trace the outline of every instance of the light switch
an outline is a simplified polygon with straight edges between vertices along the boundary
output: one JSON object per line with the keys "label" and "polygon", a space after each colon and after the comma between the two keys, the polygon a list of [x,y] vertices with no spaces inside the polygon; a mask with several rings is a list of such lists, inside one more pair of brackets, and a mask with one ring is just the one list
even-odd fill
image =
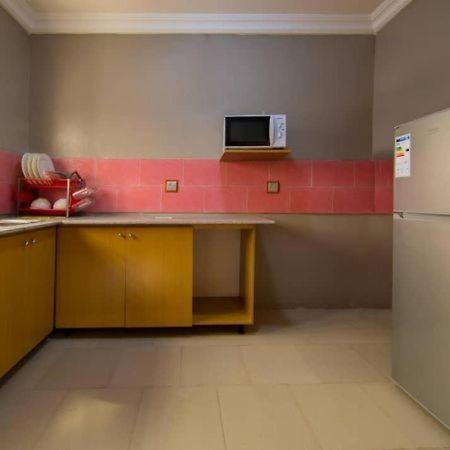
{"label": "light switch", "polygon": [[169,193],[174,193],[178,192],[178,180],[166,180],[165,185],[165,191]]}
{"label": "light switch", "polygon": [[267,184],[267,193],[274,194],[278,194],[280,190],[280,182],[278,181],[268,181]]}

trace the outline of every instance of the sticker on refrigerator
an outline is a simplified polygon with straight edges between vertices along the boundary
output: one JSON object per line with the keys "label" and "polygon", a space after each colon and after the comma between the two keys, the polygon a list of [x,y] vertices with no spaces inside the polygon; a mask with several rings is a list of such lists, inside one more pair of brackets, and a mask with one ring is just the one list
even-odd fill
{"label": "sticker on refrigerator", "polygon": [[411,173],[411,134],[404,134],[406,135],[399,136],[395,138],[395,177],[398,178],[406,177],[410,177]]}

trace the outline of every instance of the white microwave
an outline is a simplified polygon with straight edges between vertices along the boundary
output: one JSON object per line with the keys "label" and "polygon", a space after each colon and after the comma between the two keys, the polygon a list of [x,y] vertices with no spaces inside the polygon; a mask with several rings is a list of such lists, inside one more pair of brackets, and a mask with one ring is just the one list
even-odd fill
{"label": "white microwave", "polygon": [[231,115],[225,116],[224,123],[224,149],[241,148],[265,149],[276,148],[286,148],[286,115],[264,115]]}

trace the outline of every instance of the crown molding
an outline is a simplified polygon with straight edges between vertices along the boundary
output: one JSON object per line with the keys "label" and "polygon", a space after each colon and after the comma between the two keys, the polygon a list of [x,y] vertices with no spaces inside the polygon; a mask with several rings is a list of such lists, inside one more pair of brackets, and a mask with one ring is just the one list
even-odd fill
{"label": "crown molding", "polygon": [[376,34],[379,31],[389,22],[404,8],[413,1],[411,0],[385,0],[380,6],[375,9],[371,16],[373,30]]}
{"label": "crown molding", "polygon": [[29,34],[34,27],[35,14],[33,10],[25,0],[0,0],[0,4]]}
{"label": "crown molding", "polygon": [[413,0],[386,0],[371,14],[349,14],[345,15],[321,14],[70,14],[36,13],[25,0],[0,0],[0,4],[22,25],[29,34],[103,34],[107,33],[124,34],[243,34],[374,34]]}

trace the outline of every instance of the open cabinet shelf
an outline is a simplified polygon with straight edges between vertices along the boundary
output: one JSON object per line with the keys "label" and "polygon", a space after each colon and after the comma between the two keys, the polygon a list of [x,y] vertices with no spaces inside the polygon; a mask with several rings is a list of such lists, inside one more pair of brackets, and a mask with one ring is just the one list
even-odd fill
{"label": "open cabinet shelf", "polygon": [[254,318],[254,283],[255,261],[255,227],[251,225],[217,225],[196,227],[197,242],[202,241],[201,236],[203,236],[203,244],[196,247],[195,257],[196,263],[195,276],[197,286],[193,300],[193,325],[252,325]]}
{"label": "open cabinet shelf", "polygon": [[220,325],[251,324],[253,323],[253,318],[251,312],[247,310],[245,300],[239,297],[194,297],[193,316],[193,325]]}

